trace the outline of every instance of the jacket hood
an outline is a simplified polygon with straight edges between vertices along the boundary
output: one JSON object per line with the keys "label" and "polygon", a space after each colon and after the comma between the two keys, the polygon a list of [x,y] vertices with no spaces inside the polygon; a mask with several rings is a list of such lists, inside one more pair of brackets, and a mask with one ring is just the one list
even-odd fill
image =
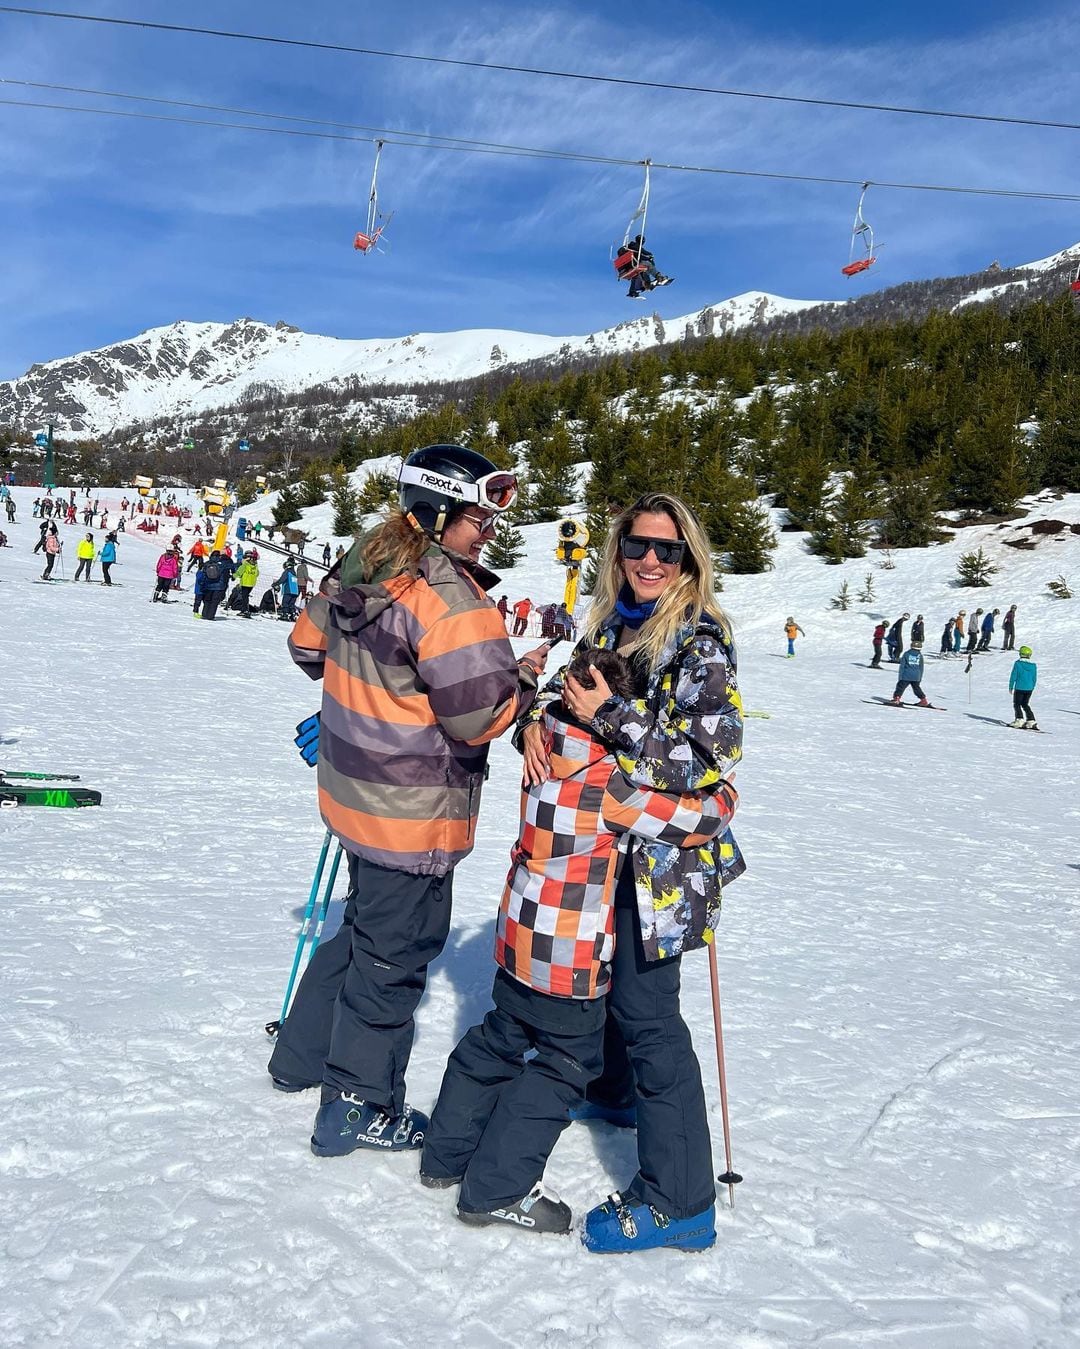
{"label": "jacket hood", "polygon": [[[411,582],[408,576],[395,574],[386,566],[370,578],[365,575],[361,554],[372,530],[358,538],[338,567],[332,569],[323,582],[322,591],[328,598],[336,624],[344,631],[357,632],[376,620]],[[485,593],[500,582],[498,576],[464,556],[445,549],[432,540],[428,549],[419,561],[418,572],[433,589],[457,586],[461,572],[468,573]]]}

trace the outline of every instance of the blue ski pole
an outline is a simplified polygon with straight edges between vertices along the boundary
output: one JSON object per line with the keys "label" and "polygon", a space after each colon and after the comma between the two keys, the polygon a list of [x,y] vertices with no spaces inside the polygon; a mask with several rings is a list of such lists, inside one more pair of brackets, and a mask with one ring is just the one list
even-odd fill
{"label": "blue ski pole", "polygon": [[327,829],[322,846],[297,942],[296,949],[279,1019],[268,1023],[265,1028],[268,1035],[274,1037],[286,1017],[305,942],[308,935],[332,837],[331,832]]}
{"label": "blue ski pole", "polygon": [[325,889],[315,929],[312,935],[308,953],[308,960],[309,964],[314,955],[320,940],[336,880],[337,874],[343,853],[343,846],[339,843],[331,868],[330,876]]}

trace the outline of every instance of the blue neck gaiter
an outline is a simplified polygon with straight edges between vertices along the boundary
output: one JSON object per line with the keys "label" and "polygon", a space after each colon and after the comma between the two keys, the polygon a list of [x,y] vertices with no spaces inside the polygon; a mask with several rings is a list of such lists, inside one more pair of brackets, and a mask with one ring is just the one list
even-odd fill
{"label": "blue neck gaiter", "polygon": [[636,631],[652,614],[659,600],[641,602],[637,601],[629,584],[625,583],[622,587],[616,600],[615,611],[622,620],[625,627]]}

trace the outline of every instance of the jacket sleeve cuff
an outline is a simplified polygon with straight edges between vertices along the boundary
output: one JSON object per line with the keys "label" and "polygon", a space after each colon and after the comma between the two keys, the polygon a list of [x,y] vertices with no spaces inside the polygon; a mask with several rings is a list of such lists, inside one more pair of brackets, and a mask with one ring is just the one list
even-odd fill
{"label": "jacket sleeve cuff", "polygon": [[636,713],[632,704],[624,698],[614,696],[601,704],[593,718],[591,724],[601,739],[612,748],[630,753],[634,752],[640,737],[631,736],[623,727],[624,722],[632,716],[637,716],[640,726],[641,713]]}

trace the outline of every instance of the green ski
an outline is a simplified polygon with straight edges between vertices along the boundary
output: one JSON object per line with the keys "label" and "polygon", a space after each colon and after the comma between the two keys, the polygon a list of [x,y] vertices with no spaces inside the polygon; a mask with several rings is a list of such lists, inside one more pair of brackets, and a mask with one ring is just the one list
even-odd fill
{"label": "green ski", "polygon": [[63,808],[75,808],[101,805],[101,791],[86,788],[46,787],[26,786],[0,781],[0,809],[28,806]]}
{"label": "green ski", "polygon": [[80,781],[80,775],[23,771],[17,771],[0,769],[0,780],[21,781]]}

